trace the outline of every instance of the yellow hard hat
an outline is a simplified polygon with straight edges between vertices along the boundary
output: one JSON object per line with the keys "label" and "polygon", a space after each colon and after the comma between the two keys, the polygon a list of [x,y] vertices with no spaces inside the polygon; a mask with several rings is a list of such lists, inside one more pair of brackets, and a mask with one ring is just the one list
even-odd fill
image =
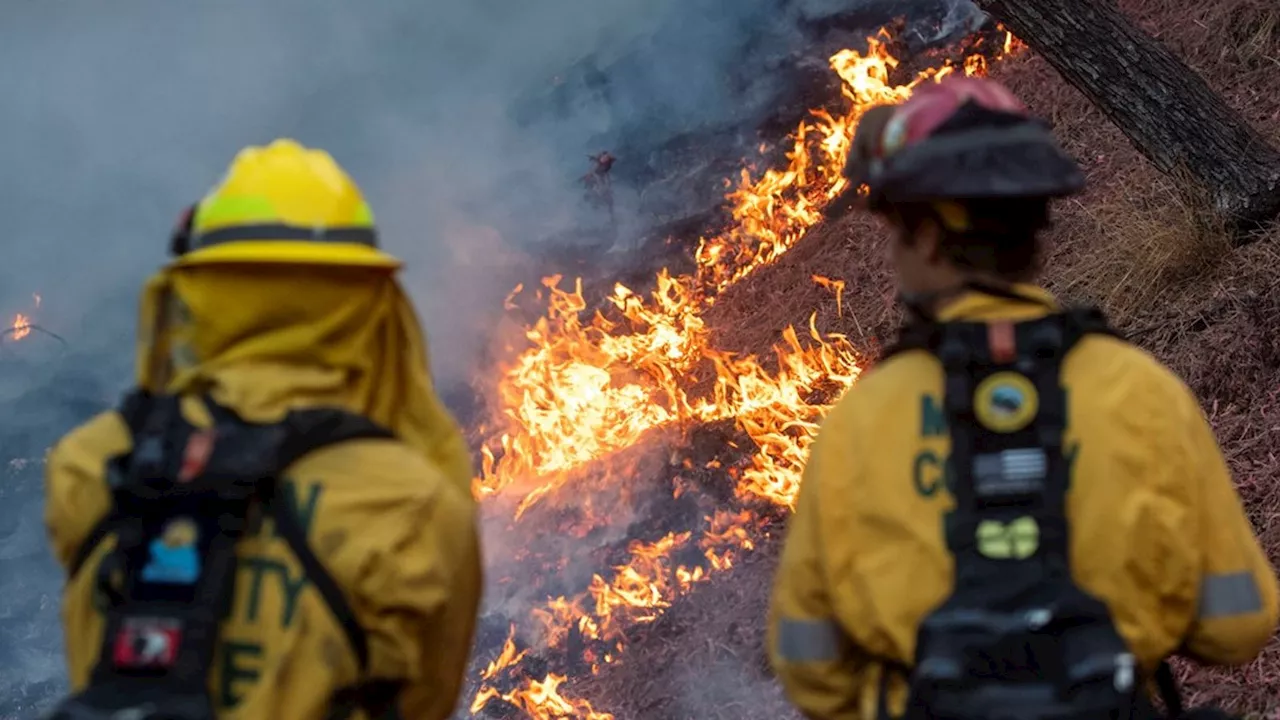
{"label": "yellow hard hat", "polygon": [[279,139],[264,147],[250,146],[239,152],[219,184],[186,213],[175,231],[172,246],[178,266],[223,263],[269,263],[339,265],[396,269],[402,261],[380,250],[373,215],[358,187],[326,151],[305,148],[294,140]]}

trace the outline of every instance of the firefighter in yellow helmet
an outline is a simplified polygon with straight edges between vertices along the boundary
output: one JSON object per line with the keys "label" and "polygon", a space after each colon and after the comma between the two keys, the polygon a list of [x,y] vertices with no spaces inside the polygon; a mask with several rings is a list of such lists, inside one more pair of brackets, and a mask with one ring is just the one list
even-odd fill
{"label": "firefighter in yellow helmet", "polygon": [[1173,706],[1180,702],[1166,659],[1177,652],[1210,664],[1237,665],[1255,658],[1277,627],[1277,581],[1252,531],[1210,427],[1189,388],[1151,356],[1114,335],[1099,312],[1063,307],[1034,283],[1038,234],[1047,225],[1049,199],[1080,191],[1085,178],[1051,135],[1005,88],[988,80],[956,79],[922,86],[904,105],[871,109],[860,123],[848,167],[852,187],[869,186],[866,203],[892,230],[891,259],[910,318],[897,345],[828,414],[812,447],[772,591],[768,644],[771,661],[790,699],[808,718],[1086,719],[1153,716],[1152,685]]}
{"label": "firefighter in yellow helmet", "polygon": [[62,609],[72,694],[52,715],[61,718],[125,717],[160,720],[373,717],[447,718],[456,704],[472,641],[482,579],[469,456],[457,426],[433,391],[419,320],[394,276],[401,263],[379,249],[373,215],[355,184],[327,153],[281,140],[241,151],[217,186],[188,212],[173,238],[174,260],[147,283],[141,305],[136,387],[116,410],[96,417],[61,439],[48,458],[46,521],[56,556],[68,571]]}

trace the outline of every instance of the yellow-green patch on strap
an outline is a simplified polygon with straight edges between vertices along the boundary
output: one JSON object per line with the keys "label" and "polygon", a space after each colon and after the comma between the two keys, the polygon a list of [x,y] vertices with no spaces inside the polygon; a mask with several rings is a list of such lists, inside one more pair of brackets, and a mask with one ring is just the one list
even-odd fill
{"label": "yellow-green patch on strap", "polygon": [[1021,560],[1033,556],[1039,547],[1039,526],[1035,519],[1025,515],[1008,523],[991,520],[982,521],[977,528],[975,538],[978,552],[987,558],[1005,560],[1010,559]]}

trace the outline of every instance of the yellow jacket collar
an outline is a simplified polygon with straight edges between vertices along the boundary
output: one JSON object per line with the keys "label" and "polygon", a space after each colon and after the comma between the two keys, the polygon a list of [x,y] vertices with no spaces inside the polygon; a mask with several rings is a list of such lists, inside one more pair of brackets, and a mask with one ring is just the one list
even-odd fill
{"label": "yellow jacket collar", "polygon": [[1025,302],[986,293],[979,290],[968,290],[944,304],[936,313],[938,322],[1005,320],[1024,320],[1042,317],[1058,309],[1057,300],[1047,291],[1034,285],[1026,284],[1015,284],[1011,290],[1032,302]]}

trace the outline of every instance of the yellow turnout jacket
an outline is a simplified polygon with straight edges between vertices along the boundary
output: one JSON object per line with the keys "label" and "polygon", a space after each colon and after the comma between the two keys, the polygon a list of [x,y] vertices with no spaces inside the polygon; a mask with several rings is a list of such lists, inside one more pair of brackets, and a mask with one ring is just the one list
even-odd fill
{"label": "yellow turnout jacket", "polygon": [[[1107,604],[1122,636],[1146,672],[1178,649],[1210,664],[1243,664],[1259,653],[1277,625],[1277,580],[1253,533],[1213,435],[1194,396],[1178,378],[1145,352],[1111,337],[1089,335],[1066,357],[1062,379],[1069,398],[1065,449],[1071,468],[1067,510],[1071,531],[1070,556],[1076,583]],[[918,624],[951,593],[954,566],[943,533],[943,516],[954,504],[942,481],[950,443],[943,414],[943,372],[937,359],[925,351],[909,351],[891,358],[863,377],[829,413],[812,448],[776,577],[769,618],[769,657],[790,699],[811,719],[873,718],[876,712],[881,658],[909,666],[913,660]],[[1043,307],[970,292],[939,312],[939,320],[1024,320],[1045,315],[1054,305],[1051,297],[1037,288],[1020,286],[1018,291],[1043,300]],[[895,675],[890,684],[890,713],[902,713],[906,685]]]}
{"label": "yellow turnout jacket", "polygon": [[[314,552],[341,588],[368,637],[370,678],[404,681],[399,710],[404,717],[440,720],[451,715],[465,673],[481,590],[482,572],[468,457],[458,429],[431,389],[424,344],[413,311],[391,275],[372,270],[271,267],[205,266],[167,270],[151,282],[144,297],[138,381],[146,389],[184,394],[184,413],[195,425],[207,425],[210,417],[194,393],[206,392],[255,423],[280,419],[288,409],[325,406],[361,413],[395,432],[397,439],[359,439],[326,447],[298,460],[284,473],[283,499],[292,502]],[[360,681],[357,659],[341,626],[283,539],[266,524],[260,534],[241,541],[234,605],[223,625],[208,687],[220,717],[248,720],[324,718],[332,692]],[[107,458],[129,451],[130,437],[121,416],[108,411],[71,432],[56,445],[48,459],[46,520],[56,556],[66,566],[111,503],[103,475]],[[101,647],[104,620],[92,601],[97,567],[114,541],[109,536],[66,583],[62,608],[70,682],[76,691],[86,684]]]}

